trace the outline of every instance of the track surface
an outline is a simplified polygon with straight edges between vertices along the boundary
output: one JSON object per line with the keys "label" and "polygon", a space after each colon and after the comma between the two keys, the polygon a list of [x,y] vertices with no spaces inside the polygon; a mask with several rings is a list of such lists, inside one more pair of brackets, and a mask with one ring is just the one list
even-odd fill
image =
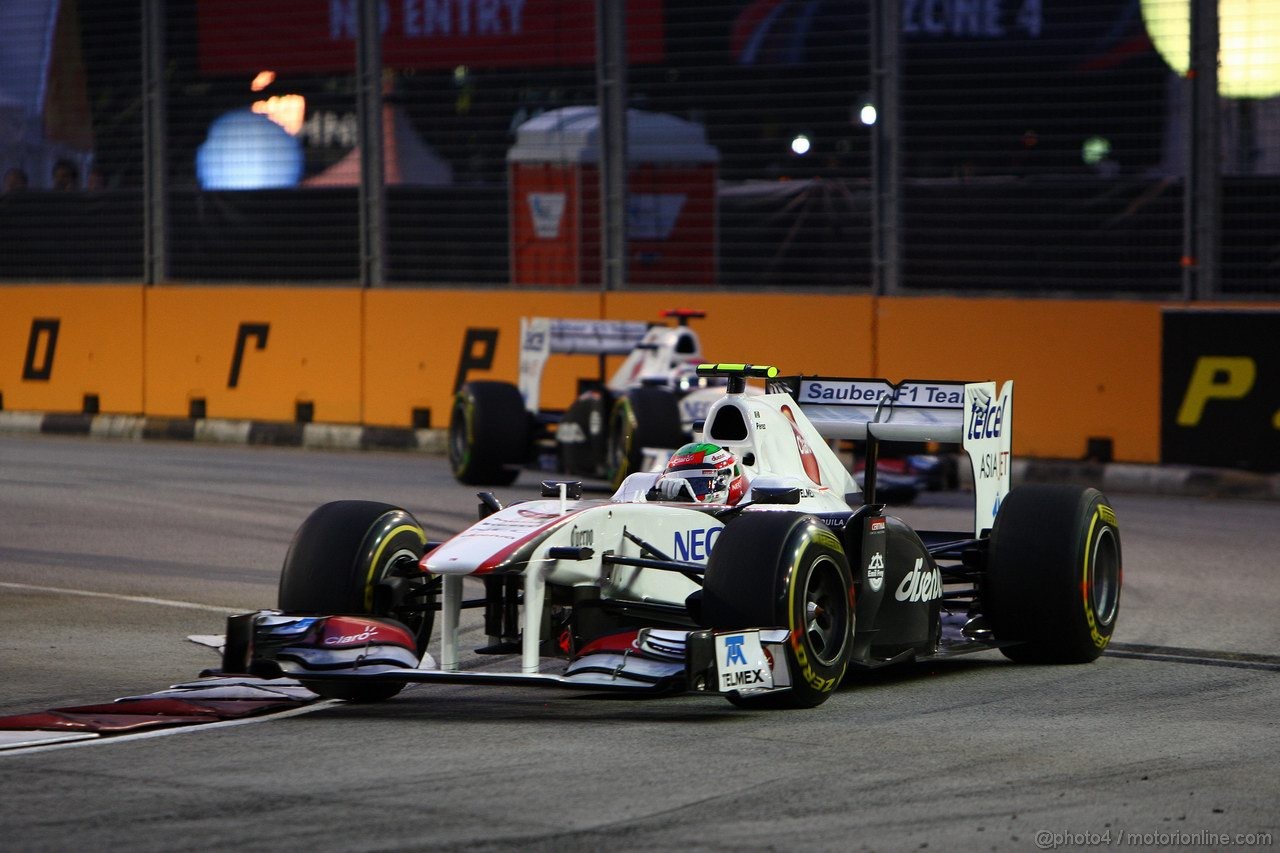
{"label": "track surface", "polygon": [[[1164,833],[1174,844],[1204,833],[1267,833],[1280,838],[1280,744],[1274,722],[1280,696],[1280,589],[1273,558],[1280,550],[1280,504],[1112,496],[1124,536],[1125,582],[1116,653],[1083,667],[1018,667],[995,653],[863,678],[811,712],[748,713],[713,698],[620,699],[511,688],[422,686],[380,706],[332,706],[288,719],[23,754],[0,754],[0,829],[4,849],[256,850],[443,849],[491,850],[936,849],[1029,850],[1046,841],[1089,841],[1089,833],[1144,847],[1122,833]],[[336,498],[378,499],[407,506],[438,537],[474,518],[474,492],[453,483],[442,460],[416,455],[0,437],[0,715],[108,700],[189,679],[217,659],[183,637],[222,631],[222,612],[270,607],[289,536],[315,505]],[[956,496],[927,496],[900,514],[921,526],[964,528],[968,509]],[[499,497],[529,496],[533,478],[526,477]]]}

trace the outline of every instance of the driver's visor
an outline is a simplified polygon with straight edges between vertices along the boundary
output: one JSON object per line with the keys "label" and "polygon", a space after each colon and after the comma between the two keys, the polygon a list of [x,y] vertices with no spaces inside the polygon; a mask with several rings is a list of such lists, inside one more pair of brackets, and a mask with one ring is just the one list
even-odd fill
{"label": "driver's visor", "polygon": [[729,479],[727,470],[712,470],[684,471],[672,472],[666,476],[674,476],[684,479],[689,482],[695,495],[700,499],[711,493],[722,491],[726,488]]}

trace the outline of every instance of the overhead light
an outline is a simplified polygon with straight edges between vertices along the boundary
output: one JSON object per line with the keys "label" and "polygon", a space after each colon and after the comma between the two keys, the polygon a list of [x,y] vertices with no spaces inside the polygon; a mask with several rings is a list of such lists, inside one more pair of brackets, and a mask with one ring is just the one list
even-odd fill
{"label": "overhead light", "polygon": [[274,71],[265,70],[258,73],[250,84],[251,91],[256,92],[262,91],[268,86],[275,81],[276,75]]}
{"label": "overhead light", "polygon": [[[1219,27],[1218,90],[1221,96],[1236,98],[1267,98],[1280,94],[1280,63],[1275,58],[1280,55],[1280,5],[1272,0],[1218,0]],[[1190,0],[1141,0],[1142,14],[1149,36],[1166,63],[1179,75],[1186,76],[1189,70]]]}
{"label": "overhead light", "polygon": [[295,94],[274,96],[253,103],[251,108],[254,113],[262,114],[283,128],[292,136],[297,136],[304,126],[306,102],[303,96]]}
{"label": "overhead light", "polygon": [[792,140],[790,146],[792,152],[798,156],[804,156],[811,150],[811,141],[805,134],[798,134]]}
{"label": "overhead light", "polygon": [[1111,152],[1111,144],[1108,139],[1098,136],[1094,136],[1085,140],[1082,146],[1082,159],[1084,163],[1091,166],[1096,165],[1109,157]]}
{"label": "overhead light", "polygon": [[197,149],[196,163],[197,177],[202,188],[209,190],[247,190],[296,186],[302,175],[304,156],[299,142],[264,116],[242,109],[224,114],[211,123],[206,140]]}

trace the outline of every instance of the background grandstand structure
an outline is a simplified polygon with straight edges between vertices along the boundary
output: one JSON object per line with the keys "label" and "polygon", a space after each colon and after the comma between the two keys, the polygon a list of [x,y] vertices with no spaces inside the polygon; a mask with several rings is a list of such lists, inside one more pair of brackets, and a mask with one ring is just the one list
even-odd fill
{"label": "background grandstand structure", "polygon": [[[1259,52],[1249,67],[1280,79],[1278,12],[1240,26],[1231,19],[1233,3],[1168,0],[727,0],[712,2],[549,0],[400,0],[380,4],[349,0],[119,2],[115,0],[12,0],[3,10],[0,92],[0,167],[8,174],[0,209],[6,281],[291,282],[407,286],[625,288],[675,282],[712,288],[844,289],[851,292],[1125,296],[1192,299],[1274,297],[1280,290],[1280,82],[1239,95],[1225,81],[1241,28]],[[596,109],[599,120],[568,174],[551,160],[535,197],[515,194],[511,153],[526,121],[574,107]],[[711,204],[698,204],[678,181],[686,140],[667,159],[634,130],[653,116],[678,120],[702,135],[716,186]],[[590,275],[518,281],[512,271],[526,252],[593,264]],[[621,169],[627,135],[646,158]],[[1183,29],[1181,60],[1169,48],[1169,21]],[[58,164],[73,166],[69,190],[53,189]],[[685,262],[685,275],[655,274]],[[1221,81],[1213,56],[1222,41]]]}

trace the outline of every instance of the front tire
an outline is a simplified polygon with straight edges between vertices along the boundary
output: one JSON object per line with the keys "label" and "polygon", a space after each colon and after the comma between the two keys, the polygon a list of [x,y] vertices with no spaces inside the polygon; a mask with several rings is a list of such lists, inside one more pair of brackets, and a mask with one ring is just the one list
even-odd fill
{"label": "front tire", "polygon": [[[414,580],[425,548],[426,534],[410,513],[393,505],[366,501],[337,501],[317,507],[296,532],[284,561],[279,585],[278,608],[284,612],[375,616],[394,619],[406,625],[414,635],[419,655],[425,652],[434,623],[433,601],[427,596],[402,596],[400,602],[386,594],[398,578],[402,583]],[[309,682],[303,679],[302,684],[321,696],[360,702],[382,701],[399,693],[406,685],[402,682],[340,684],[335,682]]]}
{"label": "front tire", "polygon": [[714,630],[781,627],[792,632],[785,650],[793,684],[789,690],[752,696],[729,695],[733,704],[749,708],[811,708],[823,703],[844,677],[852,655],[854,618],[852,573],[840,542],[825,525],[813,517],[787,512],[750,513],[726,526],[712,550],[704,580],[701,610],[703,624]]}
{"label": "front tire", "polygon": [[454,476],[460,482],[470,485],[510,485],[519,476],[519,466],[526,460],[529,440],[529,417],[518,389],[506,382],[478,381],[464,384],[456,395],[451,413],[448,438],[449,459]]}
{"label": "front tire", "polygon": [[1041,663],[1085,663],[1095,660],[1109,644],[1117,620],[1122,579],[1120,536],[1116,517],[1105,496],[1096,489],[1065,485],[1027,484],[1012,491],[1000,507],[989,541],[984,601],[997,640],[1020,642],[1000,649],[1010,660]]}

